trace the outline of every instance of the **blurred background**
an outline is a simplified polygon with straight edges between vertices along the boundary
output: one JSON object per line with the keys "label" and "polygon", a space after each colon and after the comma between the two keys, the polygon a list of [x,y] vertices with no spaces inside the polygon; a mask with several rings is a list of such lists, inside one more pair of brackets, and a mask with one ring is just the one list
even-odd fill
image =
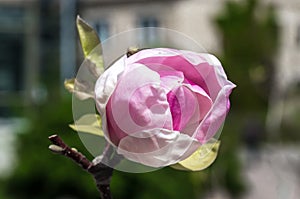
{"label": "blurred background", "polygon": [[[80,49],[78,37],[75,27],[76,14],[79,14],[97,30],[102,41],[110,36],[137,27],[161,27],[174,29],[188,35],[220,58],[230,79],[238,85],[231,96],[232,106],[220,138],[222,142],[217,160],[210,168],[200,172],[183,172],[167,168],[145,174],[132,174],[115,171],[112,181],[112,191],[115,199],[129,198],[134,199],[177,199],[236,199],[298,199],[300,195],[300,24],[300,0],[238,0],[234,1],[219,0],[55,0],[0,0],[0,199],[64,199],[97,198],[98,194],[92,178],[79,167],[66,158],[52,154],[48,149],[49,142],[46,137],[57,132],[70,146],[75,146],[90,158],[92,158],[82,145],[77,134],[67,127],[72,121],[71,95],[63,89],[63,79],[73,77],[84,58]],[[147,40],[156,40],[156,32],[143,32],[138,37]]]}

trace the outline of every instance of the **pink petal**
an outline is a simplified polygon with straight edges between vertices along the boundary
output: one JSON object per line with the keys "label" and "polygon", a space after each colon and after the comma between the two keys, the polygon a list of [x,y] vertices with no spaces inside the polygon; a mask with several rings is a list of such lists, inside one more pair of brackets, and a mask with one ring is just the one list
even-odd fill
{"label": "pink petal", "polygon": [[[207,95],[203,89],[196,85],[192,86],[184,85],[174,89],[168,93],[168,101],[169,103],[173,121],[173,129],[180,131],[189,135],[192,135],[196,128],[204,117],[208,112],[212,106],[212,102],[208,95]],[[194,129],[187,131],[181,131],[187,128],[192,126],[190,125],[194,126]]]}
{"label": "pink petal", "polygon": [[218,131],[222,125],[228,112],[228,99],[231,92],[235,85],[227,85],[222,88],[217,97],[210,111],[209,112],[202,121],[196,131],[195,137],[199,142],[204,143],[205,143],[213,137]]}
{"label": "pink petal", "polygon": [[127,135],[142,131],[146,129],[159,128],[171,128],[172,121],[165,91],[160,85],[160,76],[155,72],[140,64],[134,64],[129,67],[128,66],[120,77],[117,85],[109,101],[110,101],[106,108],[108,127],[108,133],[112,139],[116,138],[113,142],[117,145],[119,139],[120,139]]}
{"label": "pink petal", "polygon": [[184,74],[185,78],[191,81],[200,86],[208,93],[209,93],[209,91],[205,82],[203,78],[200,73],[196,70],[196,68],[181,56],[179,55],[180,56],[164,57],[152,57],[143,59],[138,61],[138,63],[141,63],[147,66],[150,64],[155,64],[153,63],[164,65],[171,67],[175,70],[182,72]]}

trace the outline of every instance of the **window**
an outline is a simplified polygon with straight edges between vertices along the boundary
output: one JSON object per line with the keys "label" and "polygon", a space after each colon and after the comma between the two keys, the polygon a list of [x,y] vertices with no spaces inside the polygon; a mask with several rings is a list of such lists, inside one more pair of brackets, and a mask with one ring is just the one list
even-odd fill
{"label": "window", "polygon": [[140,22],[141,27],[158,27],[159,25],[158,20],[156,18],[152,17],[144,17],[146,18],[142,18]]}
{"label": "window", "polygon": [[22,101],[23,98],[19,98],[20,91],[24,91],[25,87],[24,85],[25,77],[24,67],[25,67],[24,61],[25,51],[25,44],[24,40],[25,36],[24,23],[25,14],[26,10],[24,8],[17,6],[10,6],[2,5],[0,8],[0,70],[0,118],[5,117],[9,117],[13,114],[10,108],[14,106],[18,103],[15,101]]}
{"label": "window", "polygon": [[107,21],[105,20],[101,20],[103,21],[96,22],[94,25],[95,28],[99,35],[101,41],[102,41],[106,40],[109,36],[109,25]]}
{"label": "window", "polygon": [[23,41],[22,34],[18,33],[13,34],[11,33],[0,33],[0,69],[0,91],[19,91],[23,89],[23,65],[22,67],[23,59]]}
{"label": "window", "polygon": [[[158,37],[157,30],[154,28],[150,28],[142,31],[142,34],[140,39],[145,42],[150,43],[157,43],[158,41]],[[139,27],[159,27],[159,21],[154,17],[142,17],[139,22]]]}
{"label": "window", "polygon": [[24,75],[23,67],[24,45],[24,26],[23,22],[24,16],[24,12],[21,8],[15,7],[7,7],[3,6],[5,7],[0,7],[0,25],[1,23],[0,32],[0,79],[0,92],[5,91],[11,92],[23,90],[23,73]]}

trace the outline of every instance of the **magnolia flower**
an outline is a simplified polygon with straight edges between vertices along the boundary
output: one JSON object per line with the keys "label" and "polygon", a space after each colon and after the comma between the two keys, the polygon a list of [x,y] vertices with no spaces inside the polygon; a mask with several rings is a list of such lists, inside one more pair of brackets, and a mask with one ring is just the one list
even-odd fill
{"label": "magnolia flower", "polygon": [[222,125],[230,107],[229,96],[235,85],[228,80],[219,60],[214,55],[165,48],[144,49],[128,57],[124,56],[119,59],[98,78],[94,90],[97,109],[101,116],[104,134],[109,143],[116,147],[117,152],[129,160],[153,167],[161,167],[175,164],[189,157],[201,146],[214,137]]}

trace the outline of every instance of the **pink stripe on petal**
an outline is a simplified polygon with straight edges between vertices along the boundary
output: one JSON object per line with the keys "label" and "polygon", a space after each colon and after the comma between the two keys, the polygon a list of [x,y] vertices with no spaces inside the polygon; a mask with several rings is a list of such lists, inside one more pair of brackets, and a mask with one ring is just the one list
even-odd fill
{"label": "pink stripe on petal", "polygon": [[111,99],[110,99],[107,104],[106,109],[106,122],[107,120],[106,128],[108,128],[103,130],[107,130],[106,134],[109,138],[112,143],[116,146],[118,146],[120,140],[128,135],[126,133],[120,129],[118,125],[114,119],[112,112],[112,108]]}
{"label": "pink stripe on petal", "polygon": [[[173,121],[173,129],[179,131],[184,130],[186,126],[190,126],[195,124],[199,124],[200,122],[210,109],[212,105],[212,101],[202,88],[196,85],[187,87],[188,86],[184,85],[174,89],[168,93],[168,101],[169,103]],[[192,132],[185,132],[190,135],[194,132],[195,128]]]}
{"label": "pink stripe on petal", "polygon": [[179,131],[180,131],[181,114],[181,110],[178,98],[176,96],[176,91],[172,90],[167,95],[167,99],[170,107],[171,115],[172,113],[173,129]]}

